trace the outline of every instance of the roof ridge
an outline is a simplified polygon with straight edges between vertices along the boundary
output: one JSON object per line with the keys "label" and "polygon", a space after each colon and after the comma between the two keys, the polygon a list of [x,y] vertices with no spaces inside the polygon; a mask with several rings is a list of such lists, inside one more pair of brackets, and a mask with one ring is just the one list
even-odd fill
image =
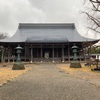
{"label": "roof ridge", "polygon": [[62,26],[71,27],[75,28],[75,24],[73,23],[19,23],[19,27],[18,25],[19,30],[23,25],[23,27],[26,26],[46,26],[44,27],[49,26]]}

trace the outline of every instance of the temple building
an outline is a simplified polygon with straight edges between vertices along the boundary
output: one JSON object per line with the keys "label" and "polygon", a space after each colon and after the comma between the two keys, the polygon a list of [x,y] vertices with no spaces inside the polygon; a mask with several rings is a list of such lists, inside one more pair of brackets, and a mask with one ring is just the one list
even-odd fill
{"label": "temple building", "polygon": [[86,38],[80,35],[76,29],[74,23],[20,23],[16,32],[12,37],[1,40],[0,41],[0,45],[4,46],[3,47],[2,59],[5,61],[9,61],[8,62],[16,60],[16,49],[15,49],[18,45],[19,43],[22,48],[23,48],[22,50],[21,59],[26,62],[26,61],[33,62],[63,62],[72,60],[73,58],[72,46],[74,45],[78,46],[78,60],[84,60],[86,59],[85,52],[85,48],[89,46],[91,47],[91,45],[99,41],[96,39],[94,39]]}

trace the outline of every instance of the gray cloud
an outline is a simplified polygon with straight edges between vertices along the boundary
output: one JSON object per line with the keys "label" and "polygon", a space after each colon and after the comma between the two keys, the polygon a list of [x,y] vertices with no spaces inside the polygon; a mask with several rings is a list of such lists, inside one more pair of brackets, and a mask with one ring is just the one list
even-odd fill
{"label": "gray cloud", "polygon": [[69,22],[73,22],[78,23],[79,21],[80,16],[79,14],[79,10],[80,12],[82,5],[82,1],[84,0],[0,0],[0,31],[5,32],[7,32],[11,34],[14,34],[17,28],[18,24],[18,23],[25,22],[29,22],[27,23],[32,22],[30,23],[35,22],[65,22],[65,23]]}
{"label": "gray cloud", "polygon": [[45,14],[42,10],[32,6],[28,0],[7,0],[3,1],[5,0],[0,0],[0,31],[5,32],[5,31],[11,33],[9,34],[14,34],[17,28],[18,24],[18,23],[25,22],[44,22],[45,20],[46,15]]}
{"label": "gray cloud", "polygon": [[29,0],[33,6],[43,10],[47,16],[47,17],[46,21],[49,22],[47,21],[54,22],[72,22],[76,20],[75,18],[76,18],[79,12],[79,10],[81,6],[81,2],[79,2],[83,0],[74,0],[76,1],[72,0],[42,0],[44,1],[38,0]]}

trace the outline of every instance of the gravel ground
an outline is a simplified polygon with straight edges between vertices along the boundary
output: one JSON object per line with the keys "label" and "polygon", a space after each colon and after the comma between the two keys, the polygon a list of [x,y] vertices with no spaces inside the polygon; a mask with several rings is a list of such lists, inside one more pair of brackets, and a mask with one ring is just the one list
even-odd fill
{"label": "gravel ground", "polygon": [[38,65],[34,64],[32,70],[15,79],[11,82],[7,84],[2,87],[0,87],[0,100],[100,100],[100,88],[97,87],[91,84],[87,81],[86,80],[73,77],[71,75],[67,74],[59,69],[58,66],[60,65],[52,64],[40,64]]}
{"label": "gravel ground", "polygon": [[59,68],[64,71],[68,74],[73,75],[71,76],[76,77],[80,79],[85,79],[85,80],[90,82],[92,84],[97,85],[95,86],[100,87],[100,71],[91,71],[91,68],[93,68],[95,68],[95,66],[93,66],[90,68],[91,67],[84,66],[84,64],[82,68],[70,68],[70,65],[68,64],[61,64],[60,63]]}

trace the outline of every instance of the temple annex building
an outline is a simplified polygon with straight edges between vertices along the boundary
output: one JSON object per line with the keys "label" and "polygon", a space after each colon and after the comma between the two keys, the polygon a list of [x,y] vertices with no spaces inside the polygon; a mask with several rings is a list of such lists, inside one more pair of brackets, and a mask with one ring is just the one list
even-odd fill
{"label": "temple annex building", "polygon": [[76,45],[77,47],[78,45],[78,60],[85,60],[86,58],[86,53],[85,48],[89,46],[91,47],[91,45],[99,41],[95,39],[86,38],[81,36],[77,31],[74,23],[20,23],[16,32],[12,37],[1,40],[0,41],[0,45],[4,46],[3,47],[2,59],[5,61],[9,62],[15,60],[16,60],[17,53],[16,55],[16,49],[15,49],[18,45],[19,43],[22,48],[23,48],[22,50],[21,59],[26,62],[26,61],[31,62],[64,62],[69,61],[73,59],[72,46]]}

